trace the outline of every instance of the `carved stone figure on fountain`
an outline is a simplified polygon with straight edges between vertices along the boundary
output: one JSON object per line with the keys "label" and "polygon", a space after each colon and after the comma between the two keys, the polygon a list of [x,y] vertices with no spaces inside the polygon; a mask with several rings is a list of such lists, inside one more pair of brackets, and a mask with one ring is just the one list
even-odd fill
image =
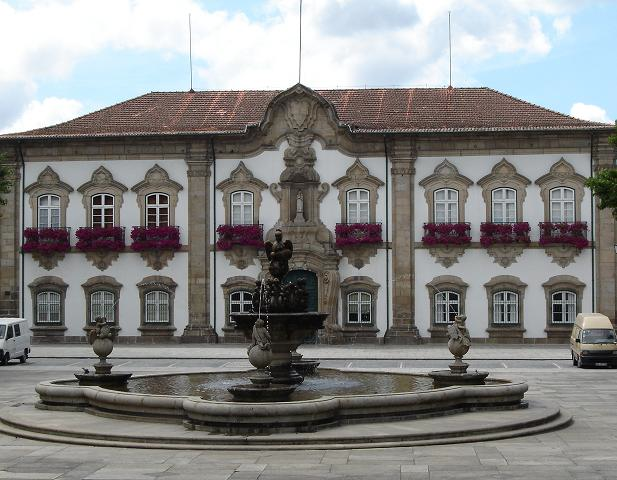
{"label": "carved stone figure on fountain", "polygon": [[271,336],[267,329],[264,320],[258,317],[253,328],[252,341],[247,350],[250,363],[259,370],[261,370],[268,366],[271,360]]}
{"label": "carved stone figure on fountain", "polygon": [[278,228],[275,233],[275,242],[265,242],[265,249],[267,257],[270,263],[269,270],[270,274],[275,278],[281,281],[289,271],[289,267],[288,262],[293,253],[293,246],[290,240],[282,241],[282,231]]}

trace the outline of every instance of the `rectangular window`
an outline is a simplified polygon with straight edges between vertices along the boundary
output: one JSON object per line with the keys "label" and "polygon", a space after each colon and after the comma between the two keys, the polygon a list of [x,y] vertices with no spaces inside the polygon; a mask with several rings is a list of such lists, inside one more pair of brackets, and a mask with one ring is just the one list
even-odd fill
{"label": "rectangular window", "polygon": [[36,322],[39,324],[59,324],[61,320],[60,317],[60,294],[56,292],[42,292],[37,295],[37,315]]}
{"label": "rectangular window", "polygon": [[459,297],[458,293],[450,291],[446,291],[442,292],[438,292],[434,297],[435,303],[435,318],[434,320],[436,324],[446,324],[452,322],[455,316],[459,314]]}
{"label": "rectangular window", "polygon": [[434,214],[436,223],[458,223],[458,191],[451,189],[441,189],[434,192]]}
{"label": "rectangular window", "polygon": [[108,323],[115,323],[115,296],[112,292],[106,291],[98,291],[91,294],[91,322],[95,323],[97,317],[105,317]]}
{"label": "rectangular window", "polygon": [[508,291],[494,293],[493,300],[493,322],[496,324],[516,324],[519,322],[518,317],[518,294]]}
{"label": "rectangular window", "polygon": [[169,323],[170,319],[169,308],[169,294],[163,291],[153,291],[145,294],[145,308],[146,312],[145,319],[145,323]]}

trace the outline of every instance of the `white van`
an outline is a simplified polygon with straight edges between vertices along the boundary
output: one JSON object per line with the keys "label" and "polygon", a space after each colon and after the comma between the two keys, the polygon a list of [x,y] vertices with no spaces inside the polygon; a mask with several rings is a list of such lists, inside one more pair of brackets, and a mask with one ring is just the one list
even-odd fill
{"label": "white van", "polygon": [[581,367],[603,363],[613,367],[617,367],[617,337],[613,326],[610,320],[607,316],[597,313],[579,313],[576,318],[572,331],[570,341],[570,345],[573,365]]}
{"label": "white van", "polygon": [[19,358],[20,362],[24,363],[30,353],[30,332],[26,320],[22,318],[0,318],[0,365],[6,365],[8,361],[15,358]]}

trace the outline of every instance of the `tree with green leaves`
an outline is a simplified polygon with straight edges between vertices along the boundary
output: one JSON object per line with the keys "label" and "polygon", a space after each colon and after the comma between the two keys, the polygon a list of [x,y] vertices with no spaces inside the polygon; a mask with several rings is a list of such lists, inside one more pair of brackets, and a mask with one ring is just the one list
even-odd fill
{"label": "tree with green leaves", "polygon": [[[597,206],[601,209],[610,208],[613,216],[617,221],[617,168],[608,168],[600,170],[594,177],[587,179],[585,185],[590,188],[593,194],[599,201]],[[616,127],[616,132],[610,136],[608,140],[610,144],[617,148],[617,124]]]}
{"label": "tree with green leaves", "polygon": [[10,193],[13,181],[12,177],[13,175],[13,171],[10,167],[6,165],[7,159],[6,154],[0,153],[0,205],[6,205],[6,199],[1,196],[3,194]]}

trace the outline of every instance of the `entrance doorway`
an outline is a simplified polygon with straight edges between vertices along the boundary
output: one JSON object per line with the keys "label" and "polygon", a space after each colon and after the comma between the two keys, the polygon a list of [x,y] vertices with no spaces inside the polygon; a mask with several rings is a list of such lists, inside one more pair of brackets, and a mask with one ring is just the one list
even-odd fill
{"label": "entrance doorway", "polygon": [[292,270],[284,277],[283,282],[294,282],[301,278],[304,278],[308,295],[308,302],[307,311],[318,311],[318,282],[317,275],[313,272],[306,270]]}

